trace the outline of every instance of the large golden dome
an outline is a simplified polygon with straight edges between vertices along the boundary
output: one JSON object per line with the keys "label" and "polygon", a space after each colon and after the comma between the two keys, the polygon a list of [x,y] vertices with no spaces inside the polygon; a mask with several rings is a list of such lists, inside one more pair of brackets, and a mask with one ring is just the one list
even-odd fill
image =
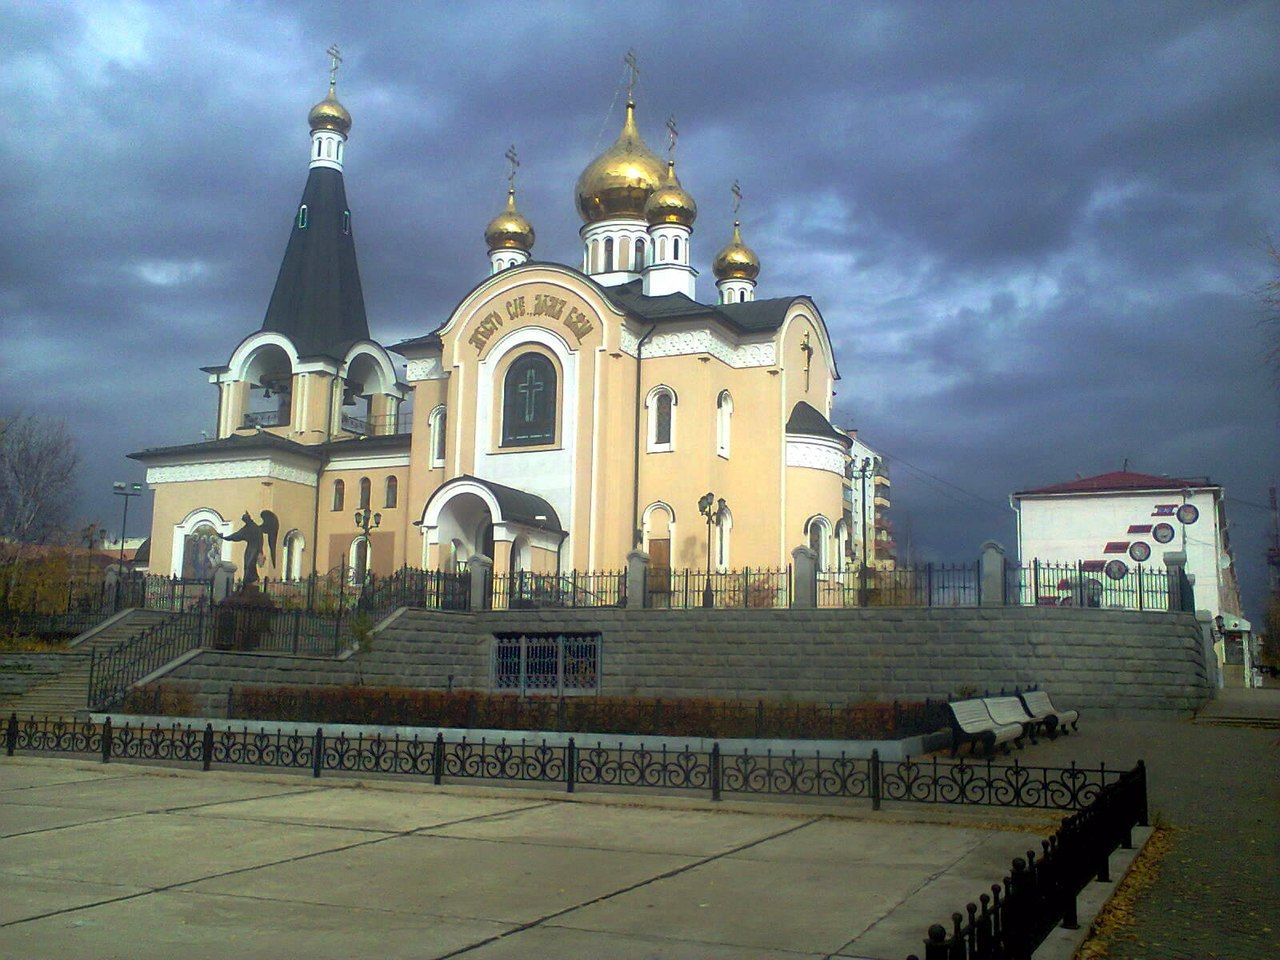
{"label": "large golden dome", "polygon": [[581,218],[588,223],[617,218],[643,219],[646,201],[663,180],[663,164],[646,146],[635,123],[635,103],[628,100],[624,125],[615,143],[589,164],[579,176],[576,187],[576,205]]}
{"label": "large golden dome", "polygon": [[517,249],[528,252],[532,249],[535,239],[535,233],[529,221],[520,214],[516,207],[514,186],[508,190],[506,209],[489,223],[485,231],[485,239],[490,251],[505,249]]}
{"label": "large golden dome", "polygon": [[734,279],[755,280],[761,270],[758,255],[743,243],[740,231],[740,223],[735,221],[731,240],[717,255],[713,263],[713,272],[718,280]]}
{"label": "large golden dome", "polygon": [[310,109],[308,119],[312,133],[322,129],[335,131],[347,136],[352,124],[352,120],[348,111],[337,99],[335,93],[335,86],[331,83],[326,97]]}
{"label": "large golden dome", "polygon": [[675,174],[674,161],[669,159],[665,178],[662,184],[649,198],[645,205],[644,214],[649,225],[670,224],[678,224],[690,228],[697,216],[697,206],[691,195],[684,190]]}

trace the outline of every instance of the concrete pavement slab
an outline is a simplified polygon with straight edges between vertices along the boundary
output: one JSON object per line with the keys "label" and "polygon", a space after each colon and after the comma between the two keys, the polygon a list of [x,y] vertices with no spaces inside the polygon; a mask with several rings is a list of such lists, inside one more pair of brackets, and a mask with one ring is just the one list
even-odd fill
{"label": "concrete pavement slab", "polygon": [[344,787],[291,795],[229,801],[199,808],[190,812],[201,817],[258,820],[321,825],[392,832],[404,832],[471,817],[499,814],[527,807],[539,801],[517,795],[507,799],[453,796],[440,794],[417,795],[411,800],[401,793]]}
{"label": "concrete pavement slab", "polygon": [[130,768],[131,775],[108,779],[80,781],[72,791],[64,785],[41,786],[3,795],[6,802],[38,805],[47,803],[93,809],[132,812],[159,811],[180,807],[296,792],[316,788],[308,781],[293,783],[265,782],[252,777],[238,778],[231,776],[193,776],[187,771],[150,770]]}
{"label": "concrete pavement slab", "polygon": [[10,791],[98,780],[112,779],[120,776],[112,766],[104,765],[82,769],[73,762],[63,761],[51,763],[29,758],[5,758],[0,761],[0,797]]}
{"label": "concrete pavement slab", "polygon": [[[96,883],[60,878],[32,876],[0,871],[0,925],[142,892],[144,888],[110,883]],[[9,932],[0,928],[0,957],[19,956],[9,948]]]}
{"label": "concrete pavement slab", "polygon": [[797,821],[778,817],[691,811],[676,811],[635,807],[610,807],[571,803],[550,803],[539,808],[431,830],[433,835],[618,850],[694,856],[706,856],[721,853],[774,834]]}
{"label": "concrete pavement slab", "polygon": [[657,929],[651,937],[626,936],[614,933],[578,930],[549,924],[521,931],[466,953],[467,960],[528,960],[532,958],[554,957],[560,960],[727,960],[822,960],[827,954],[766,950],[705,942],[665,939]]}
{"label": "concrete pavement slab", "polygon": [[675,939],[712,942],[746,948],[831,953],[855,938],[909,895],[923,880],[920,869],[865,864],[757,861],[726,857],[556,918],[557,926],[641,936],[657,931]]}
{"label": "concrete pavement slab", "polygon": [[[242,821],[233,823],[176,814],[154,814],[107,822],[72,826],[59,830],[8,838],[0,842],[0,870],[28,876],[56,877],[156,888],[370,840],[371,833],[293,825],[286,831],[273,824]],[[238,875],[228,879],[227,892],[241,892],[245,880]]]}
{"label": "concrete pavement slab", "polygon": [[751,847],[732,855],[736,859],[806,863],[882,863],[888,865],[907,865],[937,869],[971,855],[987,858],[996,869],[1007,869],[1010,859],[1025,850],[1028,843],[1038,847],[1038,838],[1030,834],[989,830],[983,831],[933,825],[907,825],[852,821],[824,820],[797,831]]}
{"label": "concrete pavement slab", "polygon": [[99,811],[82,807],[64,807],[49,805],[12,804],[0,801],[0,838],[37,831],[54,829],[79,824],[117,818],[131,814],[115,811]]}
{"label": "concrete pavement slab", "polygon": [[[255,896],[344,907],[372,903],[407,912],[493,920],[510,923],[525,923],[693,862],[695,858],[411,835],[308,859],[265,867],[249,875],[212,879],[191,888],[203,892],[242,892],[250,888]],[[347,882],[341,878],[358,878],[358,882]]]}
{"label": "concrete pavement slab", "polygon": [[[194,893],[182,890],[157,893],[115,904],[49,917],[0,931],[0,957],[69,960],[219,960],[233,957],[239,960],[349,960],[355,956],[385,960],[419,960],[442,955],[503,932],[506,926],[480,921],[409,915],[359,907],[336,911],[326,906]],[[359,885],[359,879],[342,881]]]}

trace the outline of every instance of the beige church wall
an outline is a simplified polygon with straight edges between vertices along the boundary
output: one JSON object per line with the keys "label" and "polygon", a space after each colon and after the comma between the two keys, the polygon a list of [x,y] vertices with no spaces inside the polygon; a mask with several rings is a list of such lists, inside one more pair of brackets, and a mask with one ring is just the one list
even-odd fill
{"label": "beige church wall", "polygon": [[[794,313],[786,326],[779,350],[778,364],[783,367],[787,401],[787,417],[795,403],[803,400],[826,415],[833,385],[828,365],[823,336],[819,330],[818,324],[805,313]],[[810,363],[809,384],[806,390],[805,371],[806,356],[801,348],[806,334],[810,337],[810,344],[814,349]]]}
{"label": "beige church wall", "polygon": [[[579,470],[579,483],[589,483],[594,505],[595,528],[592,542],[586,542],[586,537],[575,538],[573,555],[566,558],[566,565],[585,570],[619,570],[625,565],[625,557],[634,545],[633,529],[635,452],[635,390],[636,360],[618,350],[609,350],[600,357],[599,395],[602,399],[591,475]],[[645,424],[642,418],[640,427],[643,435]],[[640,456],[645,457],[642,446]]]}
{"label": "beige church wall", "polygon": [[[412,416],[409,480],[405,486],[407,521],[420,520],[429,496],[449,477],[448,466],[453,450],[452,416],[456,408],[448,403],[449,378],[417,381],[412,384]],[[446,406],[446,458],[444,467],[431,467],[431,413],[442,404]],[[417,553],[411,553],[409,562],[414,565],[421,563],[420,543]]]}
{"label": "beige church wall", "polygon": [[[414,566],[420,565],[421,558],[416,554],[406,560],[405,547],[412,521],[420,516],[406,503],[406,491],[409,486],[406,467],[384,467],[357,469],[329,469],[322,474],[318,524],[320,543],[332,544],[345,542],[346,548],[358,533],[354,518],[355,511],[360,508],[359,485],[361,478],[369,478],[371,488],[370,509],[383,515],[377,532],[383,539],[382,555],[375,557],[376,562],[386,561],[386,570],[398,568],[408,562]],[[321,559],[321,573],[340,565],[347,555],[329,550]],[[397,506],[388,508],[385,504],[386,479],[394,475],[397,479]],[[343,508],[337,511],[333,510],[333,483],[340,478],[345,486]],[[416,528],[412,528],[414,533],[413,543],[417,543]],[[385,572],[375,564],[374,569],[377,573]]]}
{"label": "beige church wall", "polygon": [[806,522],[819,513],[827,519],[829,526],[828,557],[833,559],[836,555],[835,525],[843,516],[842,477],[832,472],[805,467],[786,467],[786,485],[787,489],[784,533],[788,544],[788,554],[795,546],[808,546]]}
{"label": "beige church wall", "polygon": [[245,382],[221,383],[222,399],[221,421],[219,425],[219,438],[229,436],[242,426],[244,416],[248,411],[249,384]]}
{"label": "beige church wall", "polygon": [[[400,568],[401,564],[395,561],[397,538],[393,532],[380,529],[369,533],[371,562],[370,569],[375,576],[380,577],[388,576]],[[321,573],[336,572],[342,569],[350,570],[350,551],[353,541],[362,534],[354,529],[350,531],[331,533],[327,536],[322,535],[321,542],[325,544],[327,561],[322,567]]]}
{"label": "beige church wall", "polygon": [[[247,510],[258,523],[263,510],[272,510],[280,520],[280,538],[277,544],[277,567],[263,566],[260,574],[274,578],[281,575],[283,536],[292,529],[299,529],[310,552],[315,490],[307,485],[273,479],[239,478],[154,484],[152,488],[154,492],[152,528],[152,572],[164,574],[180,574],[180,570],[172,570],[174,528],[196,509],[213,509],[236,530],[242,525],[241,517]],[[232,543],[231,557],[239,577],[243,575],[243,543]],[[304,569],[309,572],[309,556],[304,552]]]}

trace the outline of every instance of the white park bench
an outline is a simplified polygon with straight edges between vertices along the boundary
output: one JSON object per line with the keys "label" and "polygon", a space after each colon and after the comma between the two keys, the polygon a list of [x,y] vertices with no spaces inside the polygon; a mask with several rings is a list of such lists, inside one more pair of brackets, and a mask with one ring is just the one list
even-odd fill
{"label": "white park bench", "polygon": [[1078,729],[1079,712],[1075,710],[1056,710],[1047,691],[1030,691],[1021,695],[1021,700],[1027,712],[1033,719],[1041,724],[1052,740],[1059,731],[1066,733],[1068,723],[1073,730]]}
{"label": "white park bench", "polygon": [[1018,696],[984,697],[983,702],[993,720],[999,724],[1016,724],[1020,726],[1024,735],[1028,737],[1034,745],[1037,741],[1036,734],[1043,721],[1030,715]]}
{"label": "white park bench", "polygon": [[962,739],[967,739],[972,743],[971,752],[975,752],[979,741],[984,742],[988,754],[992,754],[997,746],[1003,746],[1006,753],[1008,741],[1020,741],[1024,732],[1019,724],[1000,724],[994,720],[981,699],[950,702],[949,706],[952,713],[952,756],[956,754]]}

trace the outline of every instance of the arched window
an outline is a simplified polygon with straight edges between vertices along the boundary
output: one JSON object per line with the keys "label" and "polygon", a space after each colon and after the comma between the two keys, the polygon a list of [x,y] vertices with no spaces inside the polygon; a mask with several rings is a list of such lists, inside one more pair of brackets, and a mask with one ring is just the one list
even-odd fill
{"label": "arched window", "polygon": [[369,541],[363,536],[358,536],[353,540],[349,551],[348,562],[350,577],[349,582],[353,584],[363,583],[367,576],[369,564]]}
{"label": "arched window", "polygon": [[835,526],[835,543],[836,549],[834,566],[837,572],[842,572],[846,567],[846,560],[848,555],[849,537],[849,527],[847,521],[842,518]]}
{"label": "arched window", "polygon": [[829,524],[825,517],[817,516],[810,519],[808,526],[808,536],[809,546],[817,555],[817,568],[819,572],[825,572],[829,565]]}
{"label": "arched window", "polygon": [[590,247],[590,264],[589,273],[595,273],[600,272],[600,245],[598,240],[592,240]]}
{"label": "arched window", "polygon": [[342,231],[344,235],[350,233],[350,225],[351,219],[349,209],[343,212],[343,222]]}
{"label": "arched window", "polygon": [[557,377],[553,363],[541,353],[525,353],[514,360],[508,370],[504,380],[501,446],[527,446],[549,444],[555,442],[556,432]]}
{"label": "arched window", "polygon": [[430,466],[434,468],[443,467],[445,462],[447,417],[445,406],[438,406],[432,412],[429,420],[431,461]]}
{"label": "arched window", "polygon": [[398,481],[396,476],[392,475],[387,477],[385,487],[384,510],[397,507],[398,493]]}
{"label": "arched window", "polygon": [[717,454],[727,459],[730,453],[731,420],[733,412],[733,400],[728,390],[722,390],[717,399],[717,413],[716,417],[717,431]]}
{"label": "arched window", "polygon": [[305,229],[308,225],[308,208],[306,204],[302,204],[299,209],[297,216],[297,227],[300,229]]}
{"label": "arched window", "polygon": [[321,141],[317,139],[316,144],[316,150],[315,154],[316,158],[320,158],[322,146],[321,145]]}
{"label": "arched window", "polygon": [[665,261],[667,253],[667,245],[665,236],[658,239],[658,261]]}
{"label": "arched window", "polygon": [[725,572],[729,569],[730,555],[730,541],[733,524],[733,518],[729,509],[726,505],[720,510],[716,532],[716,561],[719,572]]}
{"label": "arched window", "polygon": [[371,480],[367,477],[362,477],[359,482],[359,503],[358,505],[360,509],[366,509],[370,507],[371,499]]}
{"label": "arched window", "polygon": [[679,237],[673,238],[673,260],[678,263],[681,257],[680,240]]}
{"label": "arched window", "polygon": [[345,485],[343,480],[337,478],[333,481],[332,504],[332,511],[340,511],[344,509],[345,495]]}
{"label": "arched window", "polygon": [[603,272],[612,272],[614,268],[614,242],[612,237],[607,237],[604,242],[604,267]]}
{"label": "arched window", "polygon": [[300,532],[295,529],[286,534],[283,541],[283,565],[282,572],[284,579],[294,581],[302,579],[302,558],[305,542]]}
{"label": "arched window", "polygon": [[636,239],[634,247],[634,269],[638,272],[642,270],[645,264],[645,245],[643,239]]}
{"label": "arched window", "polygon": [[674,446],[674,408],[676,404],[676,398],[672,389],[664,385],[651,390],[646,404],[649,410],[648,451],[653,452],[663,452],[672,450]]}

